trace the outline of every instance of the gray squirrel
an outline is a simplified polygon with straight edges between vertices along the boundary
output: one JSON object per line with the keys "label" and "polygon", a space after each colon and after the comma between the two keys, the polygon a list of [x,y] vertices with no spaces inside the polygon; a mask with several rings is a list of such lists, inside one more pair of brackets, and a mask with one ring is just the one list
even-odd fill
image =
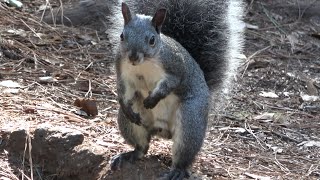
{"label": "gray squirrel", "polygon": [[[191,166],[204,141],[210,108],[218,106],[225,98],[220,98],[229,88],[231,80],[238,65],[242,49],[244,25],[241,20],[243,15],[243,0],[125,0],[126,4],[118,2],[121,0],[80,0],[80,3],[62,12],[57,11],[57,19],[50,15],[45,16],[44,21],[82,26],[88,25],[108,34],[107,40],[114,44],[117,81],[118,99],[120,106],[118,116],[118,124],[121,134],[128,143],[134,147],[134,151],[122,153],[111,159],[111,170],[118,170],[123,163],[130,162],[140,159],[147,153],[151,137],[156,135],[165,138],[173,140],[172,155],[172,166],[170,171],[164,175],[164,179],[183,179],[189,176],[188,170]],[[152,16],[141,15],[156,13]]]}
{"label": "gray squirrel", "polygon": [[[114,46],[116,68],[118,99],[120,106],[118,116],[118,125],[121,133],[125,140],[134,147],[134,151],[122,153],[111,159],[111,170],[118,170],[123,163],[130,162],[140,159],[147,153],[151,137],[156,135],[164,138],[173,140],[172,155],[172,166],[170,171],[162,177],[166,179],[182,179],[189,176],[188,170],[191,166],[204,141],[210,108],[216,108],[226,98],[221,98],[232,84],[231,80],[238,65],[242,50],[244,27],[242,23],[243,9],[243,0],[126,0],[126,3],[122,3],[117,0],[81,0],[79,4],[73,6],[62,15],[59,10],[57,14],[63,17],[53,18],[50,14],[43,19],[49,23],[54,19],[59,23],[78,25],[89,25],[104,31],[108,34],[108,39]],[[141,15],[156,13],[152,16]]]}
{"label": "gray squirrel", "polygon": [[[156,135],[173,141],[172,154],[172,166],[170,171],[162,177],[166,179],[181,179],[189,177],[188,170],[191,166],[204,141],[208,119],[208,115],[211,105],[211,98],[223,91],[230,81],[230,74],[237,66],[237,57],[241,52],[243,27],[241,27],[242,7],[242,2],[238,0],[163,0],[156,2],[149,0],[131,0],[121,4],[121,11],[124,24],[122,31],[118,36],[119,46],[116,50],[116,68],[118,99],[120,106],[118,116],[118,124],[121,134],[128,143],[134,147],[133,151],[121,153],[111,159],[111,170],[118,170],[123,163],[135,161],[142,158],[147,153],[151,137]],[[156,12],[153,16],[142,15],[151,13]],[[114,16],[115,20],[120,21],[119,16]],[[135,11],[130,10],[130,6]]]}

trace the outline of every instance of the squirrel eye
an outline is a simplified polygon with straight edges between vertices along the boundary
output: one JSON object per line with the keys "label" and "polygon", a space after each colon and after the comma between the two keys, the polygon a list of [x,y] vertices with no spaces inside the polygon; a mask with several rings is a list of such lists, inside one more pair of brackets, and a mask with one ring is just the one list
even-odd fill
{"label": "squirrel eye", "polygon": [[149,44],[152,46],[156,45],[155,44],[155,36],[152,36],[150,39]]}
{"label": "squirrel eye", "polygon": [[121,41],[124,41],[124,36],[122,32],[120,36]]}

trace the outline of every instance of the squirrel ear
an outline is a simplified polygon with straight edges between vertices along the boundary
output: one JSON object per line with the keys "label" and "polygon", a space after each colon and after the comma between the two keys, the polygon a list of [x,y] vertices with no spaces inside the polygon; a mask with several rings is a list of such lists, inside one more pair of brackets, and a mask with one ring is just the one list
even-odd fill
{"label": "squirrel ear", "polygon": [[124,25],[126,25],[130,22],[132,18],[131,17],[131,13],[129,8],[126,3],[122,2],[122,13],[124,20]]}
{"label": "squirrel ear", "polygon": [[160,32],[162,25],[163,24],[166,17],[166,9],[162,8],[160,9],[158,9],[155,14],[152,20],[152,24],[155,28],[158,33],[160,33]]}

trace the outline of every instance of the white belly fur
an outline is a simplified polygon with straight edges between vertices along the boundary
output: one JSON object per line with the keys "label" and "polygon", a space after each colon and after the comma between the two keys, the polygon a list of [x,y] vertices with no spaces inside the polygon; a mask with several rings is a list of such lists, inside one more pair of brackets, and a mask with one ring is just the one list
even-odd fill
{"label": "white belly fur", "polygon": [[[154,59],[150,60],[148,60],[139,65],[134,66],[126,60],[121,65],[121,77],[125,86],[126,90],[124,97],[124,101],[131,100],[137,90],[141,93],[144,99],[148,96],[150,91],[154,89],[159,81],[166,78],[166,74],[162,66]],[[169,132],[173,133],[178,118],[180,117],[179,112],[179,98],[172,93],[162,100],[151,110],[147,110],[143,108],[143,113],[141,110],[142,103],[133,103],[133,110],[138,112],[142,118],[142,122],[147,121],[146,123],[154,128],[160,128]],[[143,79],[139,80],[138,76],[143,76]],[[139,106],[141,107],[134,107]]]}

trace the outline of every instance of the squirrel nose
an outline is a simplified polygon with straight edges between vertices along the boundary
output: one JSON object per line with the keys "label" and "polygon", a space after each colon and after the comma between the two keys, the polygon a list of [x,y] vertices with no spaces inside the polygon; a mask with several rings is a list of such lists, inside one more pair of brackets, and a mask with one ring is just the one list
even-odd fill
{"label": "squirrel nose", "polygon": [[139,53],[134,51],[130,53],[129,53],[128,57],[130,62],[131,62],[135,65],[139,64],[143,62],[143,57],[145,56],[141,53]]}
{"label": "squirrel nose", "polygon": [[132,62],[138,61],[139,59],[139,57],[137,53],[132,53],[134,54],[129,55],[129,60]]}

